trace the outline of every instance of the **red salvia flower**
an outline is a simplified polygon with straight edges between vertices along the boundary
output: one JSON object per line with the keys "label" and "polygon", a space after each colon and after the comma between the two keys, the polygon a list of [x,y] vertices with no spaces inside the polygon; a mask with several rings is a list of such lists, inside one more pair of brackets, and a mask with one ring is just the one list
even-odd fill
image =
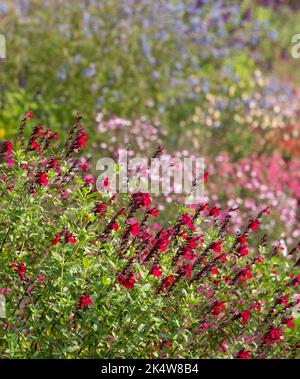
{"label": "red salvia flower", "polygon": [[193,269],[191,265],[187,264],[188,265],[184,265],[182,268],[182,269],[184,273],[185,277],[189,278],[191,277],[191,273]]}
{"label": "red salvia flower", "polygon": [[95,209],[95,213],[98,214],[103,215],[101,216],[105,215],[107,208],[107,204],[104,202],[97,204]]}
{"label": "red salvia flower", "polygon": [[201,236],[197,236],[199,237],[194,237],[190,238],[188,242],[188,246],[192,248],[196,248],[198,244],[198,242],[203,243],[204,241],[203,237]]}
{"label": "red salvia flower", "polygon": [[32,111],[28,112],[24,117],[24,119],[29,119],[27,118],[33,119],[34,117],[33,113],[32,112]]}
{"label": "red salvia flower", "polygon": [[198,208],[200,210],[198,211],[203,211],[207,209],[209,212],[209,209],[208,204],[200,204]]}
{"label": "red salvia flower", "polygon": [[179,219],[179,222],[184,225],[193,230],[195,229],[195,227],[192,222],[191,216],[187,214],[182,214]]}
{"label": "red salvia flower", "polygon": [[151,236],[151,235],[148,231],[144,230],[141,230],[140,232],[140,236],[142,240],[149,240]]}
{"label": "red salvia flower", "polygon": [[55,245],[59,243],[61,240],[61,238],[59,234],[57,233],[55,233],[55,236],[53,240],[51,241],[51,245]]}
{"label": "red salvia flower", "polygon": [[86,143],[88,140],[87,136],[86,138],[86,133],[83,128],[80,130],[80,134],[76,137],[75,144],[75,148],[80,149],[80,148],[85,149],[86,147]]}
{"label": "red salvia flower", "polygon": [[36,141],[37,140],[33,140],[31,143],[31,149],[36,151],[40,153],[41,151],[40,143],[39,145]]}
{"label": "red salvia flower", "polygon": [[239,280],[242,282],[247,281],[245,280],[250,279],[252,278],[252,274],[250,273],[250,269],[246,269],[242,270],[242,271],[239,277]]}
{"label": "red salvia flower", "polygon": [[12,153],[13,146],[11,142],[12,141],[7,140],[9,141],[6,141],[4,142],[3,151],[4,152]]}
{"label": "red salvia flower", "polygon": [[165,347],[166,346],[171,349],[173,345],[172,344],[171,340],[167,340],[163,339],[161,343],[161,348]]}
{"label": "red salvia flower", "polygon": [[241,245],[245,247],[247,243],[247,241],[248,235],[246,234],[244,234],[238,237],[238,241]]}
{"label": "red salvia flower", "polygon": [[152,208],[148,210],[148,213],[154,217],[157,217],[158,216],[158,212],[159,212],[157,208]]}
{"label": "red salvia flower", "polygon": [[119,230],[119,226],[115,221],[111,221],[113,222],[110,222],[109,226],[111,230],[117,231]]}
{"label": "red salvia flower", "polygon": [[222,302],[215,302],[217,303],[213,306],[212,310],[212,314],[216,316],[217,316],[221,313],[225,311],[224,301],[220,301]]}
{"label": "red salvia flower", "polygon": [[66,236],[66,242],[68,243],[75,244],[77,243],[77,239],[76,239],[70,234]]}
{"label": "red salvia flower", "polygon": [[57,158],[51,158],[48,163],[49,168],[54,168],[59,162]]}
{"label": "red salvia flower", "polygon": [[221,253],[222,251],[222,241],[217,241],[219,242],[215,242],[211,243],[210,248],[211,249],[216,253]]}
{"label": "red salvia flower", "polygon": [[261,307],[258,301],[256,301],[252,306],[252,308],[256,309],[257,311],[261,311]]}
{"label": "red salvia flower", "polygon": [[13,160],[14,156],[13,150],[12,152],[13,147],[12,143],[9,141],[5,141],[2,149],[3,155],[3,157],[8,165],[11,166],[13,166],[14,162]]}
{"label": "red salvia flower", "polygon": [[225,255],[226,254],[222,254],[216,258],[219,260],[221,260],[225,263],[228,261]]}
{"label": "red salvia flower", "polygon": [[289,328],[293,329],[295,325],[294,324],[293,322],[294,318],[292,317],[284,319],[283,318],[283,323],[287,325]]}
{"label": "red salvia flower", "polygon": [[158,265],[155,265],[152,270],[151,273],[154,277],[161,277],[162,275],[162,273]]}
{"label": "red salvia flower", "polygon": [[210,210],[210,215],[213,216],[219,216],[220,214],[220,210],[221,212],[220,208],[217,208],[215,207]]}
{"label": "red salvia flower", "polygon": [[256,231],[261,222],[259,219],[254,219],[256,220],[252,220],[249,224],[249,228],[253,231]]}
{"label": "red salvia flower", "polygon": [[135,237],[139,232],[140,228],[139,224],[136,220],[132,219],[130,220],[129,221],[129,231],[132,237]]}
{"label": "red salvia flower", "polygon": [[251,352],[245,349],[240,350],[237,354],[237,358],[240,359],[250,359],[251,357]]}
{"label": "red salvia flower", "polygon": [[279,327],[271,327],[264,338],[263,337],[263,342],[271,344],[273,344],[279,341],[280,342],[284,341],[283,340],[283,336]]}
{"label": "red salvia flower", "polygon": [[251,310],[249,309],[247,310],[246,310],[241,313],[240,313],[239,317],[240,316],[242,324],[246,325],[249,322],[251,314]]}
{"label": "red salvia flower", "polygon": [[46,173],[44,172],[40,172],[37,177],[37,183],[41,186],[47,186],[48,184],[48,178]]}
{"label": "red salvia flower", "polygon": [[270,212],[268,207],[264,209],[263,209],[262,213],[264,213],[268,215],[270,215]]}
{"label": "red salvia flower", "polygon": [[21,281],[24,281],[25,280],[25,276],[26,268],[24,264],[24,262],[21,262],[19,266],[18,267],[18,274],[20,278]]}
{"label": "red salvia flower", "polygon": [[36,139],[40,136],[42,139],[45,135],[45,132],[43,130],[44,126],[43,125],[39,125],[41,126],[36,127],[33,132],[33,136],[31,136],[35,139]]}
{"label": "red salvia flower", "polygon": [[192,260],[194,256],[193,251],[187,246],[186,245],[183,249],[184,259],[187,260]]}
{"label": "red salvia flower", "polygon": [[26,280],[25,279],[26,268],[23,261],[19,265],[17,262],[13,262],[11,266],[9,267],[14,268],[15,272],[17,272],[17,273],[19,277],[22,282]]}
{"label": "red salvia flower", "polygon": [[289,305],[288,301],[289,299],[287,295],[283,295],[285,296],[282,296],[278,299],[277,304],[280,304],[285,306],[286,307],[290,306]]}
{"label": "red salvia flower", "polygon": [[163,231],[162,231],[159,238],[152,241],[151,242],[154,247],[161,252],[165,252],[168,246],[169,242],[169,235],[167,232]]}
{"label": "red salvia flower", "polygon": [[122,209],[118,211],[117,216],[121,215],[125,215],[125,211],[126,209],[124,206]]}
{"label": "red salvia flower", "polygon": [[129,274],[131,275],[125,277],[123,274],[120,274],[118,280],[118,282],[126,288],[128,289],[132,289],[134,287],[135,281],[135,280],[132,274]]}
{"label": "red salvia flower", "polygon": [[59,140],[58,133],[59,132],[54,132],[53,134],[50,130],[50,133],[48,137],[50,138],[48,139],[53,139],[57,141]]}
{"label": "red salvia flower", "polygon": [[169,288],[174,282],[175,281],[173,275],[170,275],[168,276],[162,280],[162,285],[163,283],[164,288]]}
{"label": "red salvia flower", "polygon": [[291,285],[295,286],[298,285],[299,287],[300,283],[300,273],[297,277],[292,280]]}
{"label": "red salvia flower", "polygon": [[150,193],[144,192],[146,193],[138,192],[137,192],[132,194],[132,200],[136,207],[137,208],[143,207],[148,208],[152,202],[152,200],[149,194]]}
{"label": "red salvia flower", "polygon": [[241,256],[247,256],[249,252],[247,248],[244,246],[240,247],[238,250],[238,254]]}
{"label": "red salvia flower", "polygon": [[204,178],[204,182],[207,183],[209,178],[209,173],[206,171],[203,176]]}
{"label": "red salvia flower", "polygon": [[92,305],[92,300],[90,298],[91,295],[87,294],[89,295],[81,295],[80,300],[80,308],[83,309],[86,307],[91,307]]}

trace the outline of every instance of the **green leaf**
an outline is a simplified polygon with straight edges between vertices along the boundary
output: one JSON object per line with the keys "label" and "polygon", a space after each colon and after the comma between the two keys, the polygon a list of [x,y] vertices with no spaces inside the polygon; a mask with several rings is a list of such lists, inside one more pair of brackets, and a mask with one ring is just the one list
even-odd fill
{"label": "green leaf", "polygon": [[108,277],[103,276],[101,279],[102,283],[106,286],[109,286],[111,283],[111,279]]}

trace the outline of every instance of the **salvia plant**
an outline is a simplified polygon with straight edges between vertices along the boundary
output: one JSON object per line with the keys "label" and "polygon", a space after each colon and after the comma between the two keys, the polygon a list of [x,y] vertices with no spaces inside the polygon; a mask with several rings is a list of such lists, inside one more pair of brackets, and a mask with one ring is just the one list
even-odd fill
{"label": "salvia plant", "polygon": [[[262,226],[271,240],[290,248],[299,241],[300,233],[300,215],[298,206],[300,201],[300,168],[299,161],[294,150],[289,151],[289,147],[296,147],[298,142],[297,137],[293,132],[297,130],[297,124],[290,126],[290,137],[283,144],[284,150],[280,153],[276,151],[269,155],[252,151],[250,156],[235,161],[230,153],[217,154],[210,144],[205,148],[210,148],[215,156],[205,158],[209,173],[210,179],[206,186],[204,201],[213,200],[215,206],[224,208],[239,207],[239,211],[234,213],[231,222],[233,232],[241,228],[242,224],[246,222],[248,214],[256,214],[264,207],[269,207],[272,214],[272,220]],[[154,151],[158,145],[166,147],[166,141],[171,140],[171,134],[164,130],[157,119],[149,121],[145,116],[134,121],[113,116],[106,120],[103,114],[99,113],[96,119],[98,123],[98,129],[102,142],[92,144],[94,150],[101,150],[102,154],[110,156],[118,162],[120,151],[126,149],[129,157],[143,156],[145,151]],[[173,212],[173,202],[184,203],[183,195],[174,190],[172,194],[168,193],[163,196],[154,196],[156,205],[160,210],[164,209],[160,221],[164,224],[168,222],[169,217]],[[188,147],[176,150],[173,145],[173,149],[164,149],[164,155],[168,155],[172,166],[178,165],[178,160],[188,156],[195,159],[203,149],[198,149],[197,155],[194,148]],[[192,142],[200,144],[196,137],[191,135],[191,140],[185,138],[185,145]],[[195,172],[190,172],[190,181],[195,176]],[[142,172],[147,176],[147,166]],[[262,140],[266,151],[265,139]],[[219,217],[223,218],[223,211]],[[141,174],[142,169],[138,168]]]}
{"label": "salvia plant", "polygon": [[149,193],[136,192],[118,197],[110,192],[108,177],[103,180],[103,191],[97,191],[93,177],[85,172],[90,164],[79,156],[88,139],[80,116],[76,117],[66,141],[60,141],[57,133],[43,126],[33,126],[29,139],[25,139],[24,132],[33,117],[31,111],[22,120],[16,141],[4,141],[1,147],[0,184],[1,197],[0,278],[0,291],[6,302],[6,318],[2,319],[0,329],[0,357],[25,358],[296,358],[299,347],[297,340],[297,309],[300,278],[297,257],[298,244],[290,253],[291,259],[285,259],[277,248],[270,248],[266,236],[261,235],[260,247],[254,248],[251,242],[255,235],[260,235],[260,227],[269,214],[268,208],[261,209],[258,214],[248,219],[236,234],[231,233],[229,228],[234,208],[229,209],[220,220],[220,209],[210,204],[198,204],[193,209],[181,208],[167,227],[156,230],[151,227],[158,213]]}

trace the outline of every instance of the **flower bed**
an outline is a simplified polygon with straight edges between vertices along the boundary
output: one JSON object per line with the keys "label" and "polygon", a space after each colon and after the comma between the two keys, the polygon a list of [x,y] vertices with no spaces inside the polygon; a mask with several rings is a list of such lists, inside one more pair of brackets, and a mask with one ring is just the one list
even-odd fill
{"label": "flower bed", "polygon": [[[262,238],[259,248],[253,247],[251,242],[269,216],[268,208],[263,208],[253,217],[247,220],[237,233],[229,232],[232,208],[221,222],[218,218],[220,209],[200,203],[192,212],[182,208],[168,226],[152,233],[149,226],[158,214],[149,193],[133,193],[120,199],[109,193],[107,180],[102,193],[96,191],[92,180],[85,180],[84,166],[78,155],[88,140],[79,116],[75,121],[63,149],[56,147],[57,134],[44,127],[34,127],[29,141],[25,141],[23,133],[33,115],[28,112],[21,124],[17,140],[12,143],[7,141],[2,145],[1,188],[0,292],[6,297],[6,319],[2,320],[0,331],[2,357],[75,358],[147,358],[151,357],[194,358],[296,358],[299,347],[296,330],[299,323],[296,313],[300,277],[296,259],[297,247],[290,254],[295,258],[286,260]],[[124,207],[120,206],[120,200],[127,202]]]}

